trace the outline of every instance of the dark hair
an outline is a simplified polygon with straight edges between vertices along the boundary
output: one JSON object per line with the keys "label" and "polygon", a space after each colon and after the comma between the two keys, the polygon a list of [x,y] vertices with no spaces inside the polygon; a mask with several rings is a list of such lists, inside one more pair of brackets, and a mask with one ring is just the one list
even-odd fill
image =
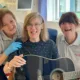
{"label": "dark hair", "polygon": [[70,23],[76,24],[78,26],[79,25],[79,21],[78,18],[74,12],[69,12],[62,14],[62,15],[59,21],[59,26],[63,23],[67,22]]}
{"label": "dark hair", "polygon": [[5,8],[1,8],[3,9],[0,9],[0,29],[4,27],[3,24],[3,20],[2,22],[3,17],[7,14],[10,14],[16,22],[16,19],[13,13],[9,10]]}

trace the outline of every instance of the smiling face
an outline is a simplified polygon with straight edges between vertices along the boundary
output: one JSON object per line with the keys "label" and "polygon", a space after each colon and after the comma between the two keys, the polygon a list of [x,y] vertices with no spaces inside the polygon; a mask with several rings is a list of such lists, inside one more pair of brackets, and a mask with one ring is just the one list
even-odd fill
{"label": "smiling face", "polygon": [[2,29],[5,34],[9,37],[12,37],[16,32],[16,21],[12,16],[11,14],[7,13],[7,15],[6,13],[2,19],[3,25],[4,27]]}
{"label": "smiling face", "polygon": [[39,41],[40,39],[41,28],[42,30],[43,28],[42,24],[43,26],[42,21],[39,17],[37,17],[32,19],[31,19],[30,23],[27,25],[26,29],[28,32],[28,34],[30,41]]}
{"label": "smiling face", "polygon": [[76,25],[72,23],[64,22],[66,23],[62,23],[60,26],[61,29],[65,37],[71,36],[76,33]]}
{"label": "smiling face", "polygon": [[71,42],[70,43],[74,41],[75,40],[77,36],[76,31],[77,26],[78,28],[79,22],[79,21],[75,13],[73,12],[67,12],[63,14],[62,15],[59,21],[59,25],[67,41]]}

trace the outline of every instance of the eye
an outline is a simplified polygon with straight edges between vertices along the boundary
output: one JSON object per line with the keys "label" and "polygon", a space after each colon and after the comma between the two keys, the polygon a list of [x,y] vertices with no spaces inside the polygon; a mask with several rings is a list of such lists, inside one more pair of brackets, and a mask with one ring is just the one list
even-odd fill
{"label": "eye", "polygon": [[37,26],[41,24],[37,23],[34,25]]}
{"label": "eye", "polygon": [[11,20],[10,23],[13,23],[13,20]]}
{"label": "eye", "polygon": [[36,23],[35,26],[39,26],[43,23]]}
{"label": "eye", "polygon": [[32,26],[33,25],[29,23],[28,26]]}

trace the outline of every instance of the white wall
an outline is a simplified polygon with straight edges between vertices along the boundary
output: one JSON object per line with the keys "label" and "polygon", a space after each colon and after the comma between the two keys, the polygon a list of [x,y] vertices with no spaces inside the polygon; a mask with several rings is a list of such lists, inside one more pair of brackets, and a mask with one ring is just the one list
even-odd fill
{"label": "white wall", "polygon": [[[6,4],[7,4],[8,8],[14,13],[16,17],[18,22],[23,23],[24,19],[27,14],[31,12],[30,10],[22,11],[16,9],[16,0],[13,1],[15,2],[11,4],[10,2],[8,3],[9,2],[4,2],[7,0],[0,0],[0,3],[2,3],[2,1]],[[48,28],[53,28],[58,30],[58,33],[61,33],[60,29],[58,25],[58,22],[48,22],[46,23]],[[38,12],[38,0],[33,0],[33,6],[32,11],[34,11]]]}
{"label": "white wall", "polygon": [[62,33],[61,32],[61,30],[58,24],[58,22],[47,22],[47,26],[48,28],[52,28],[58,30],[58,34]]}
{"label": "white wall", "polygon": [[[16,9],[16,0],[14,0],[15,2],[15,4],[6,3],[8,4],[8,8],[14,13],[17,19],[17,21],[23,23],[24,19],[24,18],[27,14],[31,12],[30,10],[24,11],[20,11]],[[46,22],[48,28],[51,28],[59,30],[58,31],[58,33],[61,33],[60,26],[59,28],[58,22]],[[38,12],[38,0],[33,0],[33,6],[32,11],[34,11]],[[0,0],[0,3],[3,3],[1,2],[5,3],[7,2],[4,2],[8,0]],[[80,31],[80,29],[77,30]]]}
{"label": "white wall", "polygon": [[[18,21],[19,22],[23,22],[24,20],[24,18],[28,13],[32,12],[29,10],[24,11],[18,10],[16,8],[16,3],[13,7],[9,7],[9,8],[15,15]],[[37,11],[38,11],[38,0],[33,0],[33,4],[32,11]]]}

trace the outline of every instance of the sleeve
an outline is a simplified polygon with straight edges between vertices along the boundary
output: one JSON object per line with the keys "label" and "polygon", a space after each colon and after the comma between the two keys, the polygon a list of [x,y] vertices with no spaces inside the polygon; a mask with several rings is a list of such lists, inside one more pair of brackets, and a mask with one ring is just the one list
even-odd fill
{"label": "sleeve", "polygon": [[52,50],[51,51],[52,55],[52,59],[55,59],[59,57],[58,50],[56,45],[54,41],[52,41]]}
{"label": "sleeve", "polygon": [[3,67],[5,66],[1,65],[0,68],[0,80],[7,80],[7,78],[4,72],[3,71]]}
{"label": "sleeve", "polygon": [[17,55],[16,51],[12,53],[8,56],[7,61],[11,61],[14,57],[15,56]]}

